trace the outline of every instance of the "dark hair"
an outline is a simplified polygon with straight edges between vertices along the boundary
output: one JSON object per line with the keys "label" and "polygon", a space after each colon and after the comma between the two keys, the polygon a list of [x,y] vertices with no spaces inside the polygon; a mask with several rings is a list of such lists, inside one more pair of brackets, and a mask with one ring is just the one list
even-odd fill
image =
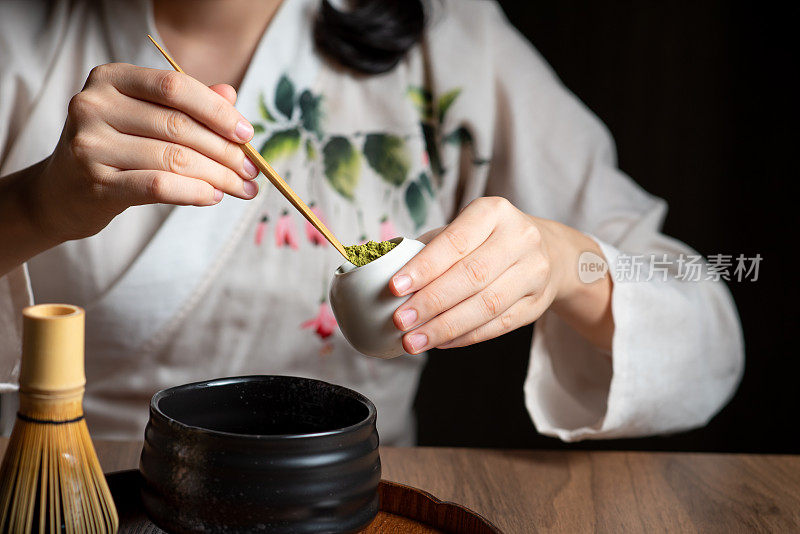
{"label": "dark hair", "polygon": [[314,36],[317,47],[330,58],[343,65],[362,73],[377,74],[391,70],[402,58],[408,50],[420,40],[425,23],[425,11],[422,0],[354,0],[352,9],[341,11],[332,6],[329,0],[323,0],[314,26]]}

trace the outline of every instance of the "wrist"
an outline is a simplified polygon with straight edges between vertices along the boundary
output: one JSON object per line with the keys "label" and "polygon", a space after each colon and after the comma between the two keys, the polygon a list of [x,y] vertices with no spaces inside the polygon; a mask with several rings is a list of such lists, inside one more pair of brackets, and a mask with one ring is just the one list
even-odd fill
{"label": "wrist", "polygon": [[550,220],[537,219],[537,224],[542,230],[543,240],[551,265],[551,283],[555,289],[554,294],[553,306],[558,306],[576,299],[584,292],[585,288],[578,275],[578,267],[580,256],[583,252],[589,251],[602,256],[602,252],[594,241],[584,234],[563,224]]}
{"label": "wrist", "polygon": [[25,176],[21,177],[19,187],[19,205],[31,233],[35,235],[36,239],[52,246],[68,240],[59,236],[57,220],[59,207],[63,205],[63,199],[59,201],[55,199],[53,193],[49,188],[52,181],[47,179],[47,174],[51,166],[52,156],[25,170]]}
{"label": "wrist", "polygon": [[614,327],[611,306],[613,283],[608,270],[598,265],[589,278],[581,277],[581,266],[586,262],[584,254],[589,253],[595,256],[598,263],[607,261],[598,243],[588,236],[579,231],[559,223],[548,221],[549,233],[555,240],[554,250],[551,254],[553,281],[556,285],[555,297],[550,308],[558,316],[596,346],[610,351]]}
{"label": "wrist", "polygon": [[16,173],[0,178],[0,237],[5,246],[0,258],[0,276],[39,253],[60,243],[58,239],[49,234],[42,225],[40,217],[41,208],[37,200],[36,186],[40,176],[47,164],[47,159]]}

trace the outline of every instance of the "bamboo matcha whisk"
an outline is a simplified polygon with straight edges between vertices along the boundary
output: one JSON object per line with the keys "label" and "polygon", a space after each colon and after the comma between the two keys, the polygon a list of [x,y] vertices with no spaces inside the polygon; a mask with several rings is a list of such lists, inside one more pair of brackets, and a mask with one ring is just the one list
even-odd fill
{"label": "bamboo matcha whisk", "polygon": [[0,532],[79,533],[114,533],[118,527],[118,516],[84,420],[82,405],[85,384],[84,367],[84,310],[76,306],[57,304],[46,304],[25,308],[23,312],[23,342],[19,396],[19,411],[0,470]]}

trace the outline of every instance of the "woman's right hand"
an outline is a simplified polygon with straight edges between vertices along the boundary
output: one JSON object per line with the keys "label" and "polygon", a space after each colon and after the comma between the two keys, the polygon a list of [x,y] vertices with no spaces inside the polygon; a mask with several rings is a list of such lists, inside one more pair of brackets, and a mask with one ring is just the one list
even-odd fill
{"label": "woman's right hand", "polygon": [[152,203],[204,206],[218,204],[224,193],[244,199],[253,198],[259,190],[254,180],[259,172],[237,145],[253,138],[253,128],[233,106],[237,95],[229,85],[206,86],[187,75],[176,72],[143,68],[127,64],[105,64],[92,70],[82,91],[71,99],[62,135],[53,153],[42,165],[42,172],[29,184],[28,205],[37,226],[54,242],[87,237],[100,231],[117,215],[131,206]]}

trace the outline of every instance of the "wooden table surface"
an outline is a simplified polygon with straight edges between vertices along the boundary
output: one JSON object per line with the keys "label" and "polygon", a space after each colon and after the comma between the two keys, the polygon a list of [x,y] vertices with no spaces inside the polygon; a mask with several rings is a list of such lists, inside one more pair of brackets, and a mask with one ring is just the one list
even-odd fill
{"label": "wooden table surface", "polygon": [[[385,448],[381,449],[383,478],[422,488],[441,499],[460,503],[480,513],[492,521],[505,533],[560,532],[725,532],[800,532],[800,456],[729,454],[569,451],[517,451],[441,448]],[[141,443],[97,441],[95,445],[105,472],[137,468]],[[0,439],[0,450],[4,450],[7,440]]]}

